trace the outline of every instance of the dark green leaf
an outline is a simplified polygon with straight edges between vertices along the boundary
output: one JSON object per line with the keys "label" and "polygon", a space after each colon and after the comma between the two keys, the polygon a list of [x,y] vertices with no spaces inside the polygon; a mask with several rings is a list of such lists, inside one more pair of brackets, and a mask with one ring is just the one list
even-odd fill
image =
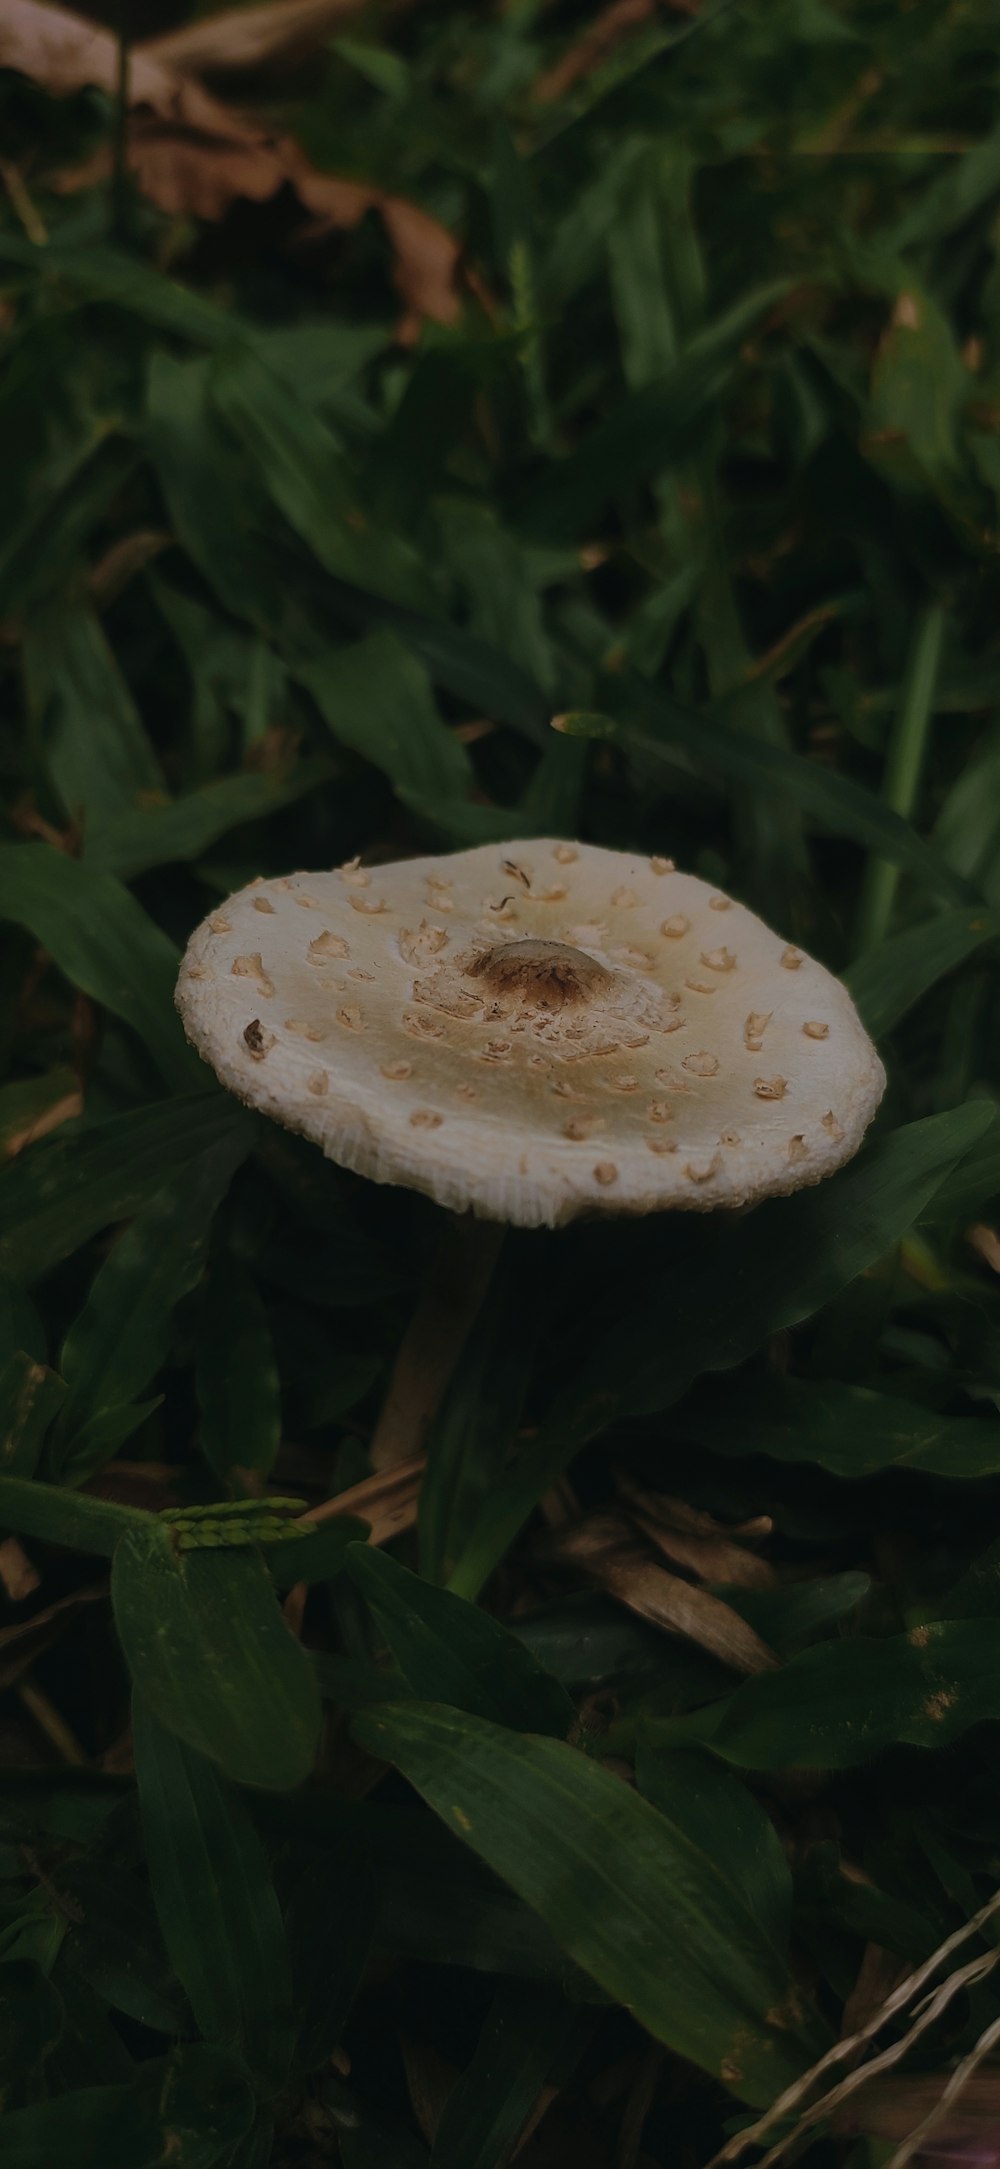
{"label": "dark green leaf", "polygon": [[157,804],[122,814],[106,822],[88,848],[88,862],[126,882],[156,866],[195,859],[226,832],[244,823],[262,821],[322,786],[335,773],[332,763],[317,757],[300,761],[285,774],[249,772],[226,776],[168,804]]}
{"label": "dark green leaf", "polygon": [[574,2040],[582,2047],[581,2019],[562,1997],[545,1988],[531,1988],[520,1984],[498,1988],[471,2061],[448,2097],[432,2149],[432,2169],[501,2169],[511,2159],[524,2126],[546,2084],[565,2060]]}
{"label": "dark green leaf", "polygon": [[212,404],[280,512],[326,570],[356,588],[402,606],[435,612],[435,589],[417,553],[394,536],[372,526],[353,489],[334,437],[287,385],[253,354],[245,352],[218,360],[209,378]]}
{"label": "dark green leaf", "polygon": [[65,2016],[59,1994],[39,1965],[34,1960],[24,1959],[0,1963],[0,2116],[6,2110],[12,2096],[34,2080],[61,2036]]}
{"label": "dark green leaf", "polygon": [[969,909],[944,913],[904,931],[859,959],[845,975],[845,981],[869,1031],[877,1038],[892,1028],[929,989],[988,942],[1000,939],[1000,914]]}
{"label": "dark green leaf", "polygon": [[236,1131],[188,1167],[183,1186],[163,1189],[120,1236],[91,1284],[87,1300],[65,1337],[59,1366],[68,1388],[50,1453],[53,1472],[61,1481],[82,1482],[99,1464],[100,1437],[92,1428],[97,1421],[135,1401],[158,1371],[169,1349],[175,1307],[201,1276],[215,1211],[248,1147],[248,1134]]}
{"label": "dark green leaf", "polygon": [[295,2069],[306,2074],[329,2065],[362,1980],[376,1925],[378,1892],[370,1862],[365,1852],[347,1842],[332,1853],[298,1852],[296,1881],[286,1913],[286,1930],[291,1957],[295,2030]]}
{"label": "dark green leaf", "polygon": [[217,1093],[201,1093],[156,1104],[110,1119],[71,1136],[65,1133],[42,1141],[23,1153],[0,1179],[0,1270],[14,1278],[32,1282],[112,1222],[131,1216],[156,1196],[167,1180],[180,1186],[193,1162],[240,1131],[247,1142],[252,1142],[253,1124],[230,1098]]}
{"label": "dark green leaf", "polygon": [[701,1395],[675,1418],[680,1436],[724,1454],[764,1453],[779,1461],[812,1462],[843,1478],[862,1478],[887,1468],[913,1469],[958,1480],[975,1480],[1000,1472],[1000,1417],[949,1416],[867,1388],[834,1380],[801,1380],[785,1376],[727,1387]]}
{"label": "dark green leaf", "polygon": [[791,1659],[780,1671],[746,1681],[719,1710],[705,1713],[704,1733],[714,1753],[750,1770],[797,1767],[847,1769],[892,1746],[903,1743],[927,1749],[944,1747],[973,1726],[1000,1715],[997,1681],[1000,1662],[1000,1620],[982,1618],[926,1624],[883,1639],[859,1637],[819,1644]]}
{"label": "dark green leaf", "polygon": [[208,1085],[208,1073],[187,1046],[172,1002],[179,958],[174,946],[132,897],[114,878],[41,843],[0,845],[0,918],[23,925],[50,953],[71,984],[118,1016],[138,1033],[167,1081],[182,1091]]}
{"label": "dark green leaf", "polygon": [[970,1105],[890,1133],[822,1186],[766,1203],[736,1223],[720,1216],[666,1231],[663,1249],[680,1246],[661,1274],[650,1274],[643,1302],[601,1337],[580,1366],[579,1375],[524,1454],[494,1487],[487,1509],[452,1577],[452,1587],[474,1595],[547,1488],[588,1438],[625,1414],[649,1413],[672,1404],[701,1370],[725,1370],[738,1364],[769,1336],[811,1316],[888,1250],[921,1214],[951,1171],[992,1122],[992,1109]]}
{"label": "dark green leaf", "polygon": [[849,777],[826,768],[798,754],[689,711],[639,678],[620,676],[613,681],[621,710],[621,721],[602,714],[570,715],[559,725],[570,734],[616,743],[655,764],[675,764],[678,758],[700,776],[770,795],[779,794],[813,817],[823,831],[848,838],[910,872],[928,891],[961,903],[969,889],[931,845],[925,843],[902,817]]}
{"label": "dark green leaf", "polygon": [[196,1388],[201,1412],[200,1443],[206,1460],[223,1485],[251,1495],[271,1470],[280,1443],[281,1421],[280,1383],[266,1311],[252,1278],[235,1259],[221,1257],[209,1272],[200,1314]]}
{"label": "dark green leaf", "polygon": [[224,2163],[253,2120],[253,2092],[233,2058],[195,2044],[163,2063],[144,2063],[133,2083],[75,2089],[8,2114],[3,2123],[4,2169],[94,2169],[97,2163],[128,2169],[215,2169]]}
{"label": "dark green leaf", "polygon": [[16,1477],[0,1476],[0,1525],[18,1533],[77,1550],[110,1558],[120,1537],[134,1529],[144,1532],[152,1519],[143,1511],[52,1485]]}
{"label": "dark green leaf", "polygon": [[350,1573],[369,1601],[404,1679],[415,1694],[523,1730],[565,1737],[576,1715],[568,1694],[506,1628],[463,1600],[418,1578],[388,1555],[361,1545],[351,1546],[347,1562]]}
{"label": "dark green leaf", "polygon": [[85,849],[90,859],[93,839],[115,815],[129,814],[142,794],[163,794],[163,778],[130,694],[94,614],[78,604],[60,601],[32,615],[26,628],[24,657],[29,696],[46,769],[65,816],[83,828]]}
{"label": "dark green leaf", "polygon": [[284,1925],[263,1847],[240,1797],[207,1760],[157,1723],[137,1694],[133,1709],[136,1772],[152,1894],[173,1968],[186,1993],[200,2031],[208,2041],[236,2046],[265,2094],[279,2086],[286,2076],[293,2046],[290,1963]]}
{"label": "dark green leaf", "polygon": [[464,747],[442,722],[435,705],[427,672],[393,632],[381,631],[297,670],[297,675],[309,689],[334,737],[380,767],[396,788],[429,800],[467,798],[472,782],[471,765]]}
{"label": "dark green leaf", "polygon": [[320,1717],[319,1693],[306,1654],[284,1624],[264,1563],[249,1550],[175,1548],[167,1526],[145,1523],[130,1529],[115,1549],[112,1567],[112,1599],[115,1621],[137,1693],[160,1723],[238,1782],[281,1791],[302,1782],[315,1759]]}
{"label": "dark green leaf", "polygon": [[745,297],[690,345],[689,349],[661,379],[633,392],[561,463],[553,463],[517,510],[517,524],[525,533],[551,541],[572,540],[585,533],[610,501],[688,455],[706,418],[713,410],[733,370],[741,343],[753,324],[785,288],[782,280]]}

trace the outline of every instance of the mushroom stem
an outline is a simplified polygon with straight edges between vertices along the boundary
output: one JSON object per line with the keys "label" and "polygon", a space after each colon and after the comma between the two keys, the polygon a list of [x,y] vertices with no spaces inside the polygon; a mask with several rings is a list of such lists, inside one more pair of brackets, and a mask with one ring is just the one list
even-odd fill
{"label": "mushroom stem", "polygon": [[374,1471],[385,1471],[421,1453],[432,1421],[485,1298],[503,1240],[503,1225],[451,1213],[434,1249],[421,1293],[396,1355],[386,1395],[371,1441],[370,1456]]}

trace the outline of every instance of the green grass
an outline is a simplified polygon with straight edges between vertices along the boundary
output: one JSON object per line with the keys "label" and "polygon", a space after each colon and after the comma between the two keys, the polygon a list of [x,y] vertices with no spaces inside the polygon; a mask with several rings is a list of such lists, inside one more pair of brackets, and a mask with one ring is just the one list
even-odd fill
{"label": "green grass", "polygon": [[[995,2148],[1000,2119],[994,1926],[987,1920],[934,1973],[981,1960],[910,2043],[914,1999],[876,2035],[888,2064],[828,2119],[800,2079],[900,1976],[977,1918],[1000,1874],[1000,1252],[990,1237],[1000,1198],[1000,640],[1000,158],[993,9],[806,0],[656,10],[556,100],[535,95],[594,11],[527,2],[366,14],[268,89],[271,115],[317,164],[418,203],[462,242],[455,320],[404,326],[386,223],[311,235],[289,196],[205,223],[158,209],[116,174],[65,194],[52,177],[119,133],[114,105],[89,89],[57,102],[15,73],[0,74],[4,521],[0,547],[0,1529],[0,2158],[13,2169],[502,2168],[535,2112],[523,2169],[702,2169],[745,2119],[798,2086],[779,2133],[816,2169],[883,2169],[966,2056],[981,2065],[941,2128]],[[418,1511],[377,1551],[358,1517],[289,1518],[365,1481],[371,1430],[436,1240],[434,1207],[350,1176],[223,1096],[184,1042],[171,998],[181,948],[213,904],[254,875],[550,834],[674,856],[843,973],[886,1060],[890,1088],[864,1152],[830,1182],[734,1219],[681,1215],[512,1235],[435,1427]],[[614,1589],[565,1537],[564,1519],[627,1514],[638,1493],[661,1526],[659,1623],[636,1614],[635,1527]]]}

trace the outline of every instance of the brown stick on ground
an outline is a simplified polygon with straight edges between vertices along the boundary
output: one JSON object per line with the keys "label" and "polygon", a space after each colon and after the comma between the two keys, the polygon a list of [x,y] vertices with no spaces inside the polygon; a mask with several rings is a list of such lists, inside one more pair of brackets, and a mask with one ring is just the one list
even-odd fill
{"label": "brown stick on ground", "polygon": [[399,1348],[382,1409],[369,1448],[374,1470],[386,1470],[422,1452],[429,1427],[486,1296],[503,1235],[500,1225],[474,1220],[471,1214],[450,1215],[416,1306]]}

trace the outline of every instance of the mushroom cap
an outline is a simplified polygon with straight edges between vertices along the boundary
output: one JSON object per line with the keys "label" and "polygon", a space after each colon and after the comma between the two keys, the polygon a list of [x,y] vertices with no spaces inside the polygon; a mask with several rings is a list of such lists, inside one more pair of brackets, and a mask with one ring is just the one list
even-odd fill
{"label": "mushroom cap", "polygon": [[525,1226],[556,1226],[584,1213],[737,1207],[819,1181],[853,1156],[884,1092],[885,1071],[846,991],[824,967],[784,941],[748,910],[668,861],[549,839],[251,883],[209,916],[189,941],[175,997],[189,1038],[226,1086],[245,1101],[320,1145],[328,1157],[374,1180],[409,1185],[449,1208]]}

